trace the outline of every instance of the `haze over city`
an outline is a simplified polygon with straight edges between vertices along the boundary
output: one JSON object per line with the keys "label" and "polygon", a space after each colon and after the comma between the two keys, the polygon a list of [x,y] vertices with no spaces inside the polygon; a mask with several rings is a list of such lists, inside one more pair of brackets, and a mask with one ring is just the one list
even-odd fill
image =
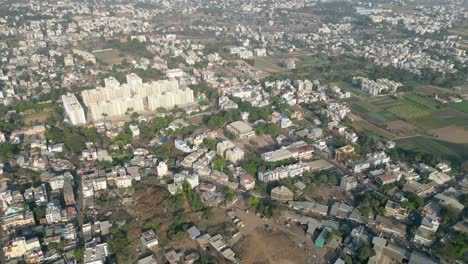
{"label": "haze over city", "polygon": [[209,264],[220,263],[279,264],[325,264],[468,263],[468,54],[468,14],[466,0],[171,0],[54,1],[0,0],[0,242],[0,263],[102,264],[106,263],[169,264]]}

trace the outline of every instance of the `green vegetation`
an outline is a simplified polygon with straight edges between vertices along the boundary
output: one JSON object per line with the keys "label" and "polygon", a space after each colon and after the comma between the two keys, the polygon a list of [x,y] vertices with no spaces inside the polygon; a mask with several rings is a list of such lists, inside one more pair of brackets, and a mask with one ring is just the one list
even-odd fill
{"label": "green vegetation", "polygon": [[192,190],[192,186],[185,180],[183,184],[183,193],[189,204],[191,208],[195,210],[195,211],[199,211],[203,209],[204,207],[200,194],[196,191]]}
{"label": "green vegetation", "polygon": [[77,154],[81,152],[81,151],[85,149],[85,143],[87,140],[85,137],[81,128],[73,127],[63,125],[61,126],[55,126],[47,129],[45,133],[46,138],[51,141],[59,143],[60,142],[64,142],[71,155],[72,153]]}
{"label": "green vegetation", "polygon": [[130,73],[134,73],[141,77],[143,82],[148,82],[150,81],[164,79],[166,74],[154,68],[150,67],[146,69],[137,68],[132,64],[126,61],[123,61],[119,64],[113,65],[111,72],[100,73],[98,76],[100,81],[98,85],[104,86],[105,84],[104,79],[112,76],[117,79],[121,83],[126,83],[126,75]]}
{"label": "green vegetation", "polygon": [[460,195],[459,198],[459,202],[463,204],[466,207],[468,207],[468,194],[466,193],[464,193]]}
{"label": "green vegetation", "polygon": [[452,103],[451,106],[456,109],[468,114],[468,101],[464,101],[460,103]]}
{"label": "green vegetation", "polygon": [[419,160],[430,165],[434,165],[444,159],[450,161],[451,165],[456,168],[460,167],[462,162],[466,161],[468,157],[468,153],[466,151],[468,144],[458,144],[441,141],[424,137],[413,137],[408,139],[396,140],[397,144],[401,147],[397,150],[391,150],[388,152],[395,156],[396,159],[400,160],[413,161],[417,162]]}
{"label": "green vegetation", "polygon": [[276,137],[280,134],[281,130],[278,126],[278,125],[271,123],[259,123],[254,129],[257,135],[267,134],[273,136],[271,137]]}
{"label": "green vegetation", "polygon": [[226,188],[223,192],[224,197],[227,202],[230,202],[234,199],[235,195],[235,191],[229,188],[227,190]]}
{"label": "green vegetation", "polygon": [[447,107],[448,108],[439,109],[432,111],[426,116],[410,119],[409,122],[424,129],[432,129],[444,127],[448,126],[452,126],[467,127],[468,125],[468,115],[453,108]]}
{"label": "green vegetation", "polygon": [[439,242],[435,247],[434,245],[434,250],[442,257],[449,260],[453,261],[459,259],[463,260],[463,262],[468,263],[468,256],[466,252],[468,248],[468,233],[457,232],[451,235],[451,239],[447,239],[445,243]]}
{"label": "green vegetation", "polygon": [[381,124],[385,122],[393,121],[398,119],[407,120],[429,116],[433,110],[437,109],[438,105],[436,102],[432,101],[413,93],[401,97],[385,96],[368,99],[352,105],[352,108],[360,115],[370,122],[377,124]]}
{"label": "green vegetation", "polygon": [[458,220],[459,218],[459,214],[457,210],[450,206],[445,206],[440,210],[441,222],[445,224],[451,225],[455,224]]}
{"label": "green vegetation", "polygon": [[424,198],[421,197],[414,193],[409,193],[406,197],[408,200],[401,203],[402,206],[409,209],[416,210],[423,207],[425,205]]}
{"label": "green vegetation", "polygon": [[217,143],[217,141],[215,140],[205,138],[202,144],[201,143],[201,147],[205,147],[209,149],[210,150],[216,151]]}
{"label": "green vegetation", "polygon": [[46,108],[49,108],[53,106],[53,103],[49,102],[41,103],[35,103],[29,102],[27,103],[20,103],[14,106],[14,109],[19,112],[23,112],[27,110],[42,110]]}
{"label": "green vegetation", "polygon": [[130,53],[140,57],[152,58],[152,54],[146,49],[146,45],[138,40],[137,39],[133,39],[126,42],[121,42],[117,39],[115,40],[111,40],[109,41],[109,45],[110,47],[115,48],[125,53]]}
{"label": "green vegetation", "polygon": [[218,157],[213,161],[213,169],[220,171],[224,171],[224,170],[226,167],[226,160],[222,159],[224,158]]}
{"label": "green vegetation", "polygon": [[247,202],[249,205],[257,210],[257,212],[263,215],[268,218],[272,217],[273,216],[273,212],[271,206],[267,204],[260,200],[261,199],[255,196],[250,196]]}
{"label": "green vegetation", "polygon": [[186,230],[190,227],[190,223],[185,222],[183,215],[176,215],[173,219],[172,223],[169,227],[168,231],[168,235],[173,238],[175,238],[178,240],[182,240],[185,235]]}
{"label": "green vegetation", "polygon": [[356,255],[356,259],[358,262],[359,263],[367,263],[368,259],[376,254],[373,248],[367,243],[363,243],[357,250]]}
{"label": "green vegetation", "polygon": [[119,229],[115,228],[111,228],[112,239],[109,239],[108,244],[109,242],[109,248],[112,254],[116,254],[114,255],[120,260],[118,261],[129,262],[129,256],[128,254],[130,241],[127,235],[129,230],[135,227],[137,223],[134,221],[129,221],[123,226]]}
{"label": "green vegetation", "polygon": [[78,248],[74,250],[73,254],[77,261],[80,262],[82,261],[84,254],[84,248]]}
{"label": "green vegetation", "polygon": [[150,121],[148,122],[143,122],[139,124],[140,134],[140,139],[145,142],[149,141],[157,135],[160,130],[167,127],[174,119],[174,117],[172,116],[168,116],[164,117],[156,117]]}
{"label": "green vegetation", "polygon": [[207,124],[208,128],[213,129],[222,128],[226,126],[227,124],[235,121],[239,121],[241,119],[241,115],[239,110],[235,109],[231,109],[228,111],[224,111],[215,115],[210,116],[207,120],[206,124]]}
{"label": "green vegetation", "polygon": [[6,160],[14,157],[14,155],[18,154],[20,149],[19,149],[18,145],[13,144],[9,142],[5,142],[5,143],[0,144],[0,159],[4,161]]}
{"label": "green vegetation", "polygon": [[385,206],[387,202],[387,198],[384,196],[378,193],[374,192],[370,193],[371,192],[362,192],[357,191],[353,192],[355,199],[355,204],[362,207],[369,207],[373,212],[377,212],[378,213],[383,214],[385,210]]}
{"label": "green vegetation", "polygon": [[210,88],[206,82],[200,82],[200,83],[195,85],[191,85],[190,87],[194,92],[195,95],[198,96],[201,94],[204,94],[208,99],[208,101],[217,101],[220,95],[216,89]]}

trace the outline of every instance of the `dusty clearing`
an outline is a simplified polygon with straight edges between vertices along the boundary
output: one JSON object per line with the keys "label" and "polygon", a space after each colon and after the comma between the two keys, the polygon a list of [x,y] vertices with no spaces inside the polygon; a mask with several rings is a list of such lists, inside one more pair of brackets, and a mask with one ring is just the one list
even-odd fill
{"label": "dusty clearing", "polygon": [[24,117],[24,122],[27,126],[28,125],[35,123],[41,123],[45,122],[50,115],[50,112],[48,111],[42,111],[44,112],[40,112],[28,115]]}
{"label": "dusty clearing", "polygon": [[435,129],[430,130],[431,133],[435,135],[437,139],[454,143],[468,143],[468,129],[466,128],[454,126],[450,126],[446,127]]}
{"label": "dusty clearing", "polygon": [[118,51],[113,49],[109,49],[111,50],[106,50],[102,51],[94,52],[93,53],[98,60],[100,60],[106,64],[111,65],[118,64],[122,62],[123,61],[123,57],[120,57],[120,55]]}
{"label": "dusty clearing", "polygon": [[256,230],[249,235],[243,238],[237,245],[238,246],[237,251],[246,263],[277,263],[286,264],[305,263],[306,259],[306,249],[301,248],[284,233],[267,233],[262,230]]}
{"label": "dusty clearing", "polygon": [[344,193],[337,187],[331,187],[326,184],[323,184],[319,185],[315,185],[312,189],[305,193],[305,197],[311,199],[315,201],[323,204],[327,204],[329,199],[333,198],[334,199],[341,200],[345,199]]}

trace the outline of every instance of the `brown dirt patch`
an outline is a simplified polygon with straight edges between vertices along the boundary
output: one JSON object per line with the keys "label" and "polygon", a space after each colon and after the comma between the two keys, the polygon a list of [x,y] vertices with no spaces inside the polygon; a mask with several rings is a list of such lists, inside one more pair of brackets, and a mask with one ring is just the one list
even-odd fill
{"label": "brown dirt patch", "polygon": [[399,136],[406,136],[418,134],[418,133],[420,129],[417,127],[411,124],[401,120],[397,120],[395,121],[387,122],[386,124],[388,128],[386,129],[390,132]]}
{"label": "brown dirt patch", "polygon": [[237,243],[238,247],[236,250],[243,259],[245,263],[277,263],[286,264],[305,263],[306,259],[306,250],[300,247],[284,233],[266,233],[262,230],[256,230]]}
{"label": "brown dirt patch", "polygon": [[468,143],[468,128],[466,128],[455,126],[448,126],[442,128],[434,129],[430,130],[431,134],[435,135],[437,139],[454,143]]}
{"label": "brown dirt patch", "polygon": [[45,122],[50,115],[50,114],[49,110],[47,110],[40,112],[31,114],[24,117],[24,122],[27,126],[28,125],[35,123],[39,123],[41,124]]}

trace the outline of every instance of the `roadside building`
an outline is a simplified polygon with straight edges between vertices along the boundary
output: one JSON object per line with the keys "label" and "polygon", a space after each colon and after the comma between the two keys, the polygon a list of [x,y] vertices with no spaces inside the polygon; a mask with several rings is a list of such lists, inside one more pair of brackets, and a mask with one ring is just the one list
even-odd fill
{"label": "roadside building", "polygon": [[389,217],[393,217],[398,220],[405,220],[408,218],[409,214],[409,209],[403,207],[399,204],[392,201],[388,200],[386,204],[385,209],[384,215]]}
{"label": "roadside building", "polygon": [[294,195],[292,191],[288,188],[284,186],[280,186],[273,189],[272,188],[271,195],[271,199],[273,200],[285,202],[286,201],[292,201],[294,197]]}
{"label": "roadside building", "polygon": [[341,178],[340,187],[346,191],[348,191],[352,190],[356,188],[358,184],[358,181],[356,177],[348,175],[349,176],[344,176]]}
{"label": "roadside building", "polygon": [[243,174],[245,175],[241,175],[239,179],[240,180],[240,184],[242,187],[244,189],[248,191],[249,190],[251,190],[255,188],[255,178],[250,174]]}
{"label": "roadside building", "polygon": [[343,161],[353,155],[355,150],[353,146],[349,145],[346,145],[335,150],[335,159],[338,161]]}
{"label": "roadside building", "polygon": [[251,138],[255,137],[255,133],[250,125],[242,121],[236,121],[226,126],[226,128],[227,130],[235,135],[240,139]]}

